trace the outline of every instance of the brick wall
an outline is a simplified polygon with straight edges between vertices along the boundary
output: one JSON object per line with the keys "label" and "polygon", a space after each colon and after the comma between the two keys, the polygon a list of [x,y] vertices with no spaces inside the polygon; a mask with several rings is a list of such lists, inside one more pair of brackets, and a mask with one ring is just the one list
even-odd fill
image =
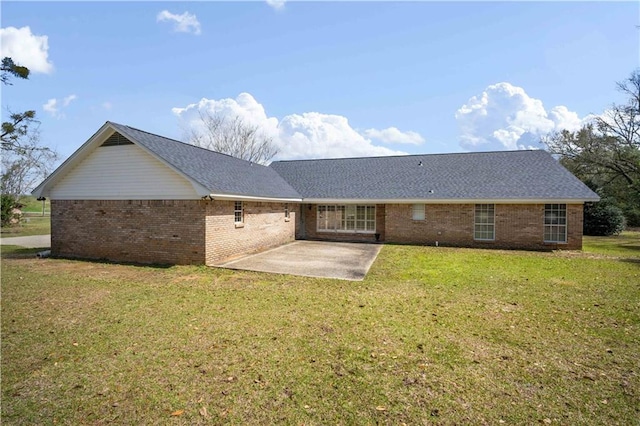
{"label": "brick wall", "polygon": [[170,264],[215,264],[225,259],[270,248],[293,240],[295,229],[295,205],[290,203],[290,220],[284,220],[284,203],[267,203],[245,202],[244,224],[239,228],[234,222],[234,201],[175,200],[51,200],[52,252],[53,256],[92,259],[101,259],[124,262]]}
{"label": "brick wall", "polygon": [[296,213],[299,209],[297,204],[289,204],[290,218],[285,220],[284,203],[244,202],[244,222],[241,226],[234,223],[234,201],[214,201],[207,204],[206,215],[206,264],[211,265],[244,254],[260,251],[286,243],[294,240],[295,235]]}
{"label": "brick wall", "polygon": [[495,205],[495,241],[477,241],[473,240],[474,228],[474,204],[426,205],[424,221],[412,221],[412,205],[398,204],[386,205],[386,242],[393,242],[434,245],[436,241],[442,245],[472,247],[509,248],[546,250],[553,249],[582,249],[583,209],[581,204],[567,205],[567,244],[543,243],[544,222],[544,204],[535,204],[511,205],[499,204]]}
{"label": "brick wall", "polygon": [[205,202],[195,200],[51,200],[52,254],[55,256],[142,263],[177,264],[201,264],[205,262]]}

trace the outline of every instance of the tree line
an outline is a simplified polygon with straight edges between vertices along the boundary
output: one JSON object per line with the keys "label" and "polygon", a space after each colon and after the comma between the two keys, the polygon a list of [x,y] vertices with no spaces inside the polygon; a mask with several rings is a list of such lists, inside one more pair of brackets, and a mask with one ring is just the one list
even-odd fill
{"label": "tree line", "polygon": [[617,83],[617,89],[627,98],[623,104],[614,104],[601,115],[597,116],[589,123],[577,131],[571,132],[566,130],[550,135],[543,140],[550,152],[558,156],[561,163],[601,197],[600,203],[588,203],[585,207],[585,235],[609,235],[621,231],[624,226],[640,227],[640,69],[634,71],[626,80]]}

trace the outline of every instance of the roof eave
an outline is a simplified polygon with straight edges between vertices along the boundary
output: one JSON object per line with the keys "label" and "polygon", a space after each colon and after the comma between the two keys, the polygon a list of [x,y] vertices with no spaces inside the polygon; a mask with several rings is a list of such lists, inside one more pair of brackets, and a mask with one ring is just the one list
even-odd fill
{"label": "roof eave", "polygon": [[551,204],[581,204],[587,202],[596,202],[600,200],[600,197],[582,198],[437,198],[414,198],[392,199],[374,199],[370,198],[366,199],[350,198],[303,198],[301,202],[311,204],[336,204],[340,203],[349,204]]}
{"label": "roof eave", "polygon": [[275,197],[257,196],[237,194],[212,193],[210,194],[206,195],[214,200],[242,201],[269,202],[301,203],[303,201],[301,198],[289,197]]}

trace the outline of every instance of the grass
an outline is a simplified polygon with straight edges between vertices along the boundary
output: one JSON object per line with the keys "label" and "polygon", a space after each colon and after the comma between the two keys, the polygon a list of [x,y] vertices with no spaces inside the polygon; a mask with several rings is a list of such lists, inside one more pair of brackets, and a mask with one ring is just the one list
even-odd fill
{"label": "grass", "polygon": [[[23,204],[23,208],[21,209],[23,213],[42,214],[42,201],[38,201],[36,197],[32,196],[22,196],[20,200],[21,204]],[[45,202],[45,214],[48,215],[50,214],[50,202],[48,198]]]}
{"label": "grass", "polygon": [[603,237],[593,237],[587,236],[583,237],[583,251],[588,252],[616,256],[628,256],[635,257],[640,256],[640,232],[634,232],[626,231],[617,236]]}
{"label": "grass", "polygon": [[51,222],[49,216],[42,217],[34,216],[25,216],[20,224],[21,225],[1,228],[1,237],[13,237],[37,235],[45,235],[51,233]]}
{"label": "grass", "polygon": [[598,253],[540,253],[386,245],[363,283],[182,266],[159,268],[49,259],[36,261],[29,250],[3,247],[2,278],[2,424],[222,424],[510,424],[637,424],[640,417],[640,262],[640,251],[628,248],[627,236],[617,239],[591,239],[587,246]]}

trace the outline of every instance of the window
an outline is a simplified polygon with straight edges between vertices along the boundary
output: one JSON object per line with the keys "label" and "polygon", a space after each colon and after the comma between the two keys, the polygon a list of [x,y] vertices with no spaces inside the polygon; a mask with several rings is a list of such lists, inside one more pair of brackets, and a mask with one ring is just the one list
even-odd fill
{"label": "window", "polygon": [[421,221],[425,220],[425,205],[423,204],[414,204],[412,208],[412,219],[415,221]]}
{"label": "window", "polygon": [[317,231],[348,232],[375,233],[375,227],[376,211],[374,205],[317,205]]}
{"label": "window", "polygon": [[243,202],[241,201],[235,201],[234,210],[234,222],[237,223],[243,223],[244,219]]}
{"label": "window", "polygon": [[544,242],[566,243],[566,226],[567,222],[566,211],[566,204],[545,204],[544,217]]}
{"label": "window", "polygon": [[284,214],[286,219],[289,219],[290,217],[289,205],[290,204],[286,203],[284,205]]}
{"label": "window", "polygon": [[475,204],[474,235],[474,240],[486,240],[491,241],[495,239],[495,208],[494,204]]}

